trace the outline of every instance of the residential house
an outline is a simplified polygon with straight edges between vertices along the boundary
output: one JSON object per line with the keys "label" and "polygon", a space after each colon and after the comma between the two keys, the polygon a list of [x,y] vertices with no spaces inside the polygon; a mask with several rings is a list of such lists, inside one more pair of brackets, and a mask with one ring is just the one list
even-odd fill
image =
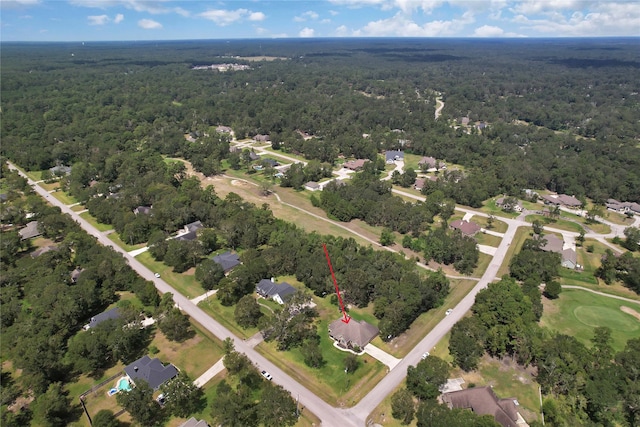
{"label": "residential house", "polygon": [[273,278],[271,280],[267,279],[262,279],[256,286],[256,292],[263,297],[272,299],[281,305],[290,298],[297,290],[286,282],[278,283],[277,284]]}
{"label": "residential house", "polygon": [[480,130],[484,130],[489,125],[485,122],[477,122],[475,125],[476,129]]}
{"label": "residential house", "polygon": [[348,349],[362,349],[380,333],[378,328],[364,321],[359,321],[352,318],[346,323],[340,318],[332,322],[329,326],[329,336],[336,341],[339,346]]}
{"label": "residential house", "polygon": [[184,231],[185,233],[188,232],[196,231],[204,227],[200,220],[184,225]]}
{"label": "residential house", "polygon": [[195,221],[184,226],[182,234],[177,235],[174,239],[181,241],[192,241],[197,239],[197,230],[198,230],[204,227],[201,221]]}
{"label": "residential house", "polygon": [[477,232],[481,230],[481,227],[477,224],[475,222],[463,220],[457,220],[450,223],[450,228],[456,230],[460,230],[464,235],[469,236],[474,236]]}
{"label": "residential house", "polygon": [[220,133],[232,133],[232,127],[220,125],[216,127],[216,131]]}
{"label": "residential house", "polygon": [[72,168],[61,164],[56,165],[56,166],[49,169],[52,175],[57,176],[70,175],[71,173]]}
{"label": "residential house", "polygon": [[581,206],[582,202],[573,196],[562,194],[556,195],[543,195],[542,198],[544,203],[548,205],[552,205],[557,206],[562,205],[571,208],[576,208]]}
{"label": "residential house", "polygon": [[468,126],[470,122],[470,118],[468,117],[464,117],[460,118],[460,123],[464,126]]}
{"label": "residential house", "polygon": [[137,206],[133,211],[135,215],[141,214],[146,215],[150,215],[151,211],[151,207],[145,206]]}
{"label": "residential house", "polygon": [[118,307],[113,308],[103,312],[93,317],[91,317],[90,322],[83,327],[84,330],[88,330],[96,327],[100,324],[108,320],[120,318],[120,313]]}
{"label": "residential house", "polygon": [[387,164],[392,164],[396,162],[394,161],[404,161],[404,154],[402,151],[396,150],[390,150],[385,152],[385,160]]}
{"label": "residential house", "polygon": [[451,409],[470,409],[479,416],[486,415],[493,416],[496,421],[504,427],[529,427],[518,411],[519,404],[515,398],[511,398],[499,399],[493,391],[491,387],[476,387],[442,394],[442,401]]}
{"label": "residential house", "polygon": [[581,267],[577,262],[577,255],[575,250],[571,248],[564,248],[564,241],[560,238],[553,234],[548,234],[543,237],[546,241],[545,244],[540,247],[541,250],[548,252],[554,252],[560,254],[561,258],[561,266],[572,269],[581,268]]}
{"label": "residential house", "polygon": [[566,248],[561,253],[561,265],[566,268],[575,269],[579,267],[577,263],[577,255],[576,251],[570,248]]}
{"label": "residential house", "polygon": [[426,179],[424,178],[417,178],[414,183],[414,189],[421,191],[423,187],[424,188],[426,181]]}
{"label": "residential house", "polygon": [[[518,200],[513,198],[501,197],[497,199],[496,200],[496,206],[497,206],[503,209],[518,212],[522,212],[523,208],[522,203]],[[515,204],[510,202],[512,201],[510,200],[516,200]]]}
{"label": "residential house", "polygon": [[38,221],[31,221],[26,224],[24,228],[20,229],[18,232],[21,238],[21,240],[25,240],[33,238],[42,235],[38,228]]}
{"label": "residential house", "polygon": [[184,423],[179,426],[180,427],[210,427],[206,421],[202,420],[197,420],[196,418],[192,417]]}
{"label": "residential house", "polygon": [[258,154],[254,153],[256,152],[252,150],[249,153],[249,159],[252,161],[260,160],[261,158]]}
{"label": "residential house", "polygon": [[264,158],[262,161],[263,165],[273,167],[275,168],[281,164],[277,161],[273,159],[269,158]]}
{"label": "residential house", "polygon": [[225,274],[229,273],[232,269],[241,263],[238,255],[228,251],[221,254],[217,255],[212,258],[214,262],[220,265],[225,273]]}
{"label": "residential house", "polygon": [[1,193],[0,196],[0,203],[3,203],[7,201],[8,199],[8,194],[6,193]]}
{"label": "residential house", "polygon": [[316,191],[321,190],[321,188],[320,184],[314,181],[308,181],[304,186],[304,188],[310,191]]}
{"label": "residential house", "polygon": [[58,251],[59,247],[56,245],[50,245],[43,247],[36,250],[31,253],[30,255],[32,258],[36,258],[48,252],[53,251]]}
{"label": "residential house", "polygon": [[640,214],[640,204],[633,202],[620,202],[614,199],[608,199],[605,205],[606,205],[607,209],[620,213],[625,214],[631,212],[637,215]]}
{"label": "residential house", "polygon": [[269,142],[270,140],[270,136],[268,135],[260,134],[253,136],[254,141],[261,142]]}
{"label": "residential house", "polygon": [[157,390],[161,385],[178,375],[178,369],[172,364],[163,365],[161,361],[157,358],[151,359],[149,356],[145,355],[124,368],[125,373],[133,383],[140,379],[146,381],[153,390]]}
{"label": "residential house", "polygon": [[446,166],[444,162],[438,162],[434,157],[426,156],[425,155],[418,163],[419,168],[422,169],[446,169]]}
{"label": "residential house", "polygon": [[348,161],[343,164],[343,167],[354,171],[358,171],[362,169],[363,168],[365,163],[369,161],[368,159],[359,159],[355,160],[352,160]]}
{"label": "residential house", "polygon": [[84,270],[84,269],[78,267],[74,269],[71,274],[70,277],[72,283],[77,283],[79,277]]}

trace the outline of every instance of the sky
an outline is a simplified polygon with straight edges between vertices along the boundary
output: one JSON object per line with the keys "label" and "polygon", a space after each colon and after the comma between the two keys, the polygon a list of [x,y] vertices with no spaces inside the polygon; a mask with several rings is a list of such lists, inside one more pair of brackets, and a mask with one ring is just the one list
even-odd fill
{"label": "sky", "polygon": [[573,37],[640,36],[640,1],[554,0],[319,0],[312,1],[290,0],[231,0],[223,1],[193,0],[189,1],[149,0],[0,0],[0,41],[101,41],[267,38],[342,37]]}

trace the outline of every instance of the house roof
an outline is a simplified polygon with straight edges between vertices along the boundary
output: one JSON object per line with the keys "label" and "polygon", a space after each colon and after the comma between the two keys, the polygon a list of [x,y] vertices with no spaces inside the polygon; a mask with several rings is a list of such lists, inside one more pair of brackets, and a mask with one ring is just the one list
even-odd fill
{"label": "house roof", "polygon": [[386,151],[385,154],[386,161],[393,161],[397,160],[404,159],[404,154],[402,151],[398,150],[389,150],[391,151]]}
{"label": "house roof", "polygon": [[78,267],[72,271],[70,277],[72,281],[72,282],[76,283],[80,275],[84,270],[83,268]]}
{"label": "house roof", "polygon": [[221,125],[216,127],[216,131],[219,132],[224,133],[228,133],[232,132],[232,128],[227,126],[226,126]]}
{"label": "house roof", "polygon": [[544,251],[551,252],[561,253],[562,255],[563,249],[563,240],[555,235],[549,234],[543,237],[547,242],[539,248]]}
{"label": "house roof", "polygon": [[184,226],[185,230],[190,231],[195,231],[204,227],[200,220],[187,224]]}
{"label": "house roof", "polygon": [[308,189],[316,190],[320,188],[320,184],[314,181],[309,181],[303,186],[306,187]]}
{"label": "house roof", "polygon": [[357,170],[362,168],[367,161],[370,161],[367,159],[358,159],[354,160],[351,160],[344,163],[343,167],[353,170]]}
{"label": "house roof", "polygon": [[71,173],[72,168],[67,166],[62,165],[58,165],[56,166],[49,169],[49,170],[52,174],[57,175],[62,175],[62,174],[66,175],[70,175]]}
{"label": "house roof", "polygon": [[94,328],[106,320],[115,319],[119,318],[120,314],[118,307],[115,307],[111,309],[103,312],[91,318],[89,322],[85,328],[87,329]]}
{"label": "house roof", "polygon": [[276,160],[268,158],[265,158],[261,161],[266,164],[267,164],[272,167],[275,167],[279,165],[279,161],[278,163]]}
{"label": "house roof", "polygon": [[147,215],[150,214],[151,210],[151,207],[145,206],[138,206],[138,207],[134,209],[134,213],[137,214],[143,214]]}
{"label": "house roof", "polygon": [[161,361],[157,358],[151,359],[149,356],[145,355],[124,368],[125,372],[135,384],[136,379],[142,379],[147,382],[152,389],[158,389],[162,384],[178,375],[178,371],[176,367],[171,364],[163,365]]}
{"label": "house roof", "polygon": [[360,321],[352,319],[346,324],[341,318],[332,322],[329,326],[329,335],[334,339],[344,345],[354,344],[363,349],[379,332],[378,328],[364,321]]}
{"label": "house roof", "polygon": [[557,195],[542,195],[542,199],[549,203],[556,205],[560,204],[571,207],[577,207],[581,206],[582,202],[581,202],[575,197],[564,194],[559,194]]}
{"label": "house roof", "polygon": [[271,280],[267,279],[262,279],[256,286],[256,291],[260,294],[268,298],[272,298],[278,294],[283,301],[289,296],[294,294],[296,290],[292,286],[285,282],[277,283]]}
{"label": "house roof", "polygon": [[570,248],[566,249],[561,252],[562,257],[562,261],[563,263],[567,261],[568,261],[575,265],[577,264],[577,255],[576,251]]}
{"label": "house roof", "polygon": [[24,240],[32,238],[41,235],[40,231],[38,229],[38,221],[30,221],[30,222],[26,224],[26,226],[18,231],[19,235],[21,236],[21,240]]}
{"label": "house roof", "polygon": [[192,241],[197,239],[197,232],[195,229],[194,231],[190,231],[186,233],[179,235],[175,237],[175,240],[182,241]]}
{"label": "house roof", "polygon": [[192,417],[184,423],[179,426],[180,427],[209,427],[208,423],[206,421],[202,420],[197,420],[196,418]]}
{"label": "house roof", "polygon": [[450,227],[454,229],[460,230],[463,234],[471,236],[481,230],[481,227],[477,224],[475,222],[463,220],[458,220],[451,222]]}
{"label": "house roof", "polygon": [[257,141],[265,142],[270,141],[270,137],[269,135],[259,134],[253,137],[254,140]]}
{"label": "house roof", "polygon": [[417,178],[414,183],[414,188],[418,190],[419,190],[423,188],[426,182],[426,179],[424,178]]}
{"label": "house roof", "polygon": [[29,255],[33,258],[36,258],[46,253],[52,251],[56,251],[60,248],[56,245],[47,245],[49,246],[42,247],[36,250]]}
{"label": "house roof", "polygon": [[220,265],[225,272],[228,272],[236,266],[240,264],[240,260],[238,255],[228,251],[221,254],[217,255],[212,258],[214,262]]}
{"label": "house roof", "polygon": [[516,427],[518,419],[518,412],[513,398],[503,399],[499,399],[490,387],[476,387],[467,389],[443,394],[442,399],[450,408],[466,409],[470,409],[475,413],[479,415],[490,415],[494,417],[496,421],[504,427]]}

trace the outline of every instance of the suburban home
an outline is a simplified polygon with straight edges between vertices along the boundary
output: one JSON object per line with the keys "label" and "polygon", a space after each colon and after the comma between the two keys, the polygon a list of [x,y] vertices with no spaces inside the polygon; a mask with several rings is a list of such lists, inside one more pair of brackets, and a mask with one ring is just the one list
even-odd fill
{"label": "suburban home", "polygon": [[460,230],[464,235],[469,236],[474,236],[477,232],[481,230],[481,227],[477,224],[475,222],[463,220],[457,220],[450,223],[450,228],[456,230]]}
{"label": "suburban home", "polygon": [[560,238],[553,234],[549,234],[542,237],[545,239],[546,243],[539,248],[542,250],[548,252],[554,252],[560,254],[561,258],[561,266],[572,269],[581,268],[579,264],[577,264],[577,255],[575,250],[571,248],[564,248],[564,241]]}
{"label": "suburban home", "polygon": [[496,421],[504,427],[528,427],[527,423],[517,410],[519,404],[515,398],[509,398],[499,399],[494,392],[491,387],[476,387],[442,394],[442,401],[451,409],[470,409],[479,416],[486,415],[492,415]]}
{"label": "suburban home", "polygon": [[476,129],[481,130],[483,130],[489,125],[485,122],[477,122],[475,125]]}
{"label": "suburban home", "polygon": [[84,270],[83,268],[77,267],[71,273],[70,278],[72,282],[73,283],[77,283],[79,277]]}
{"label": "suburban home", "polygon": [[562,239],[553,234],[545,234],[542,238],[546,240],[546,243],[539,248],[542,250],[548,252],[553,252],[560,253],[563,251],[563,247],[564,243]]}
{"label": "suburban home", "polygon": [[195,221],[184,226],[182,233],[177,235],[174,239],[181,241],[192,241],[197,239],[197,230],[204,228],[203,224],[199,221]]}
{"label": "suburban home", "polygon": [[103,312],[93,317],[91,317],[90,322],[83,327],[84,330],[88,330],[97,326],[103,322],[112,319],[116,319],[120,317],[120,313],[118,307],[115,307],[111,309]]}
{"label": "suburban home", "polygon": [[359,321],[352,318],[346,323],[340,318],[332,322],[329,326],[329,336],[336,341],[339,346],[343,348],[361,350],[380,333],[378,328],[364,321]]}
{"label": "suburban home", "polygon": [[261,157],[252,150],[252,151],[249,152],[249,158],[251,161],[255,161],[260,159]]}
{"label": "suburban home", "polygon": [[561,205],[571,208],[576,208],[581,206],[582,202],[573,196],[562,194],[556,195],[543,195],[542,198],[544,203],[548,205],[552,205],[556,206]]}
{"label": "suburban home", "polygon": [[57,176],[70,175],[72,169],[73,168],[59,164],[49,169],[52,175]]}
{"label": "suburban home", "polygon": [[423,189],[421,188],[424,188],[426,181],[426,179],[424,178],[417,178],[414,183],[414,189],[418,190],[419,191]]}
{"label": "suburban home", "polygon": [[277,284],[273,277],[271,280],[267,279],[262,279],[256,286],[256,292],[264,298],[272,299],[282,306],[297,290],[286,282],[278,283]]}
{"label": "suburban home", "polygon": [[385,151],[385,160],[387,164],[392,164],[396,162],[394,161],[404,161],[404,154],[402,151],[396,150]]}
{"label": "suburban home", "polygon": [[192,417],[184,423],[179,426],[180,427],[210,427],[206,421],[202,420],[197,420],[196,418]]}
{"label": "suburban home", "polygon": [[32,252],[30,255],[32,258],[36,258],[48,252],[53,251],[58,251],[59,247],[56,245],[47,245],[49,246],[42,247]]}
{"label": "suburban home", "polygon": [[614,199],[608,199],[605,205],[606,205],[607,209],[620,213],[625,214],[629,212],[636,214],[640,214],[640,204],[633,202],[620,202]]}
{"label": "suburban home", "polygon": [[577,255],[576,251],[570,248],[562,250],[561,255],[562,259],[561,264],[564,268],[575,269],[579,267],[577,263]]}
{"label": "suburban home", "polygon": [[513,204],[509,202],[505,203],[509,198],[505,197],[501,197],[497,199],[496,200],[496,206],[506,210],[509,210],[517,212],[522,212],[523,208],[523,207],[520,201],[516,199],[516,203],[514,204]]}
{"label": "suburban home", "polygon": [[304,188],[310,191],[316,191],[321,190],[321,188],[320,184],[314,181],[308,181],[304,186]]}
{"label": "suburban home", "polygon": [[446,166],[444,162],[439,162],[433,157],[424,157],[419,161],[418,166],[422,169],[446,169]]}
{"label": "suburban home", "polygon": [[270,136],[268,135],[258,134],[253,137],[254,141],[261,142],[269,142],[270,140]]}
{"label": "suburban home", "polygon": [[192,143],[196,142],[195,134],[193,133],[189,133],[191,134],[185,134],[185,140]]}
{"label": "suburban home", "polygon": [[232,133],[232,127],[220,125],[216,127],[216,131],[220,133]]}
{"label": "suburban home", "polygon": [[277,161],[273,159],[269,158],[264,158],[262,161],[262,163],[266,166],[274,167],[274,168],[280,165],[281,164]]}
{"label": "suburban home", "polygon": [[235,267],[241,263],[238,255],[228,251],[221,254],[217,255],[212,258],[214,262],[220,265],[226,274],[232,270]]}
{"label": "suburban home", "polygon": [[151,212],[151,207],[145,206],[138,206],[133,211],[135,215],[141,214],[145,215],[149,215]]}
{"label": "suburban home", "polygon": [[464,126],[468,126],[470,122],[470,118],[468,117],[464,117],[460,118],[460,123]]}
{"label": "suburban home", "polygon": [[18,231],[19,236],[20,234],[21,240],[25,240],[36,237],[41,235],[40,231],[38,229],[38,221],[30,221],[30,222],[26,224],[26,226]]}
{"label": "suburban home", "polygon": [[363,168],[365,163],[369,161],[368,159],[359,159],[355,160],[352,160],[348,161],[343,164],[343,167],[354,171],[358,171],[362,169]]}
{"label": "suburban home", "polygon": [[178,375],[178,369],[172,364],[163,365],[161,361],[157,358],[151,359],[149,356],[145,355],[124,368],[125,373],[133,383],[140,379],[146,381],[153,390],[157,390],[164,383]]}

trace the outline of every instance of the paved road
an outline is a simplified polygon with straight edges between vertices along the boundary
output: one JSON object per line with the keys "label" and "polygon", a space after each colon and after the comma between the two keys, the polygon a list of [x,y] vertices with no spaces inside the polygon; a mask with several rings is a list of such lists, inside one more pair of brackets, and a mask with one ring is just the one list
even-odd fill
{"label": "paved road", "polygon": [[[344,414],[332,407],[286,374],[275,365],[209,316],[186,297],[182,295],[160,278],[155,278],[154,273],[96,229],[79,215],[32,181],[18,170],[21,175],[28,179],[35,191],[53,205],[59,207],[62,211],[70,216],[89,234],[97,238],[100,243],[111,248],[122,254],[129,264],[141,277],[152,282],[161,293],[172,292],[176,305],[202,326],[221,340],[228,338],[234,340],[235,347],[238,351],[246,354],[260,370],[265,369],[273,375],[273,382],[282,386],[290,392],[294,398],[299,399],[301,405],[317,416],[325,426],[363,426],[363,421]],[[10,169],[17,170],[10,162],[9,164]]]}

